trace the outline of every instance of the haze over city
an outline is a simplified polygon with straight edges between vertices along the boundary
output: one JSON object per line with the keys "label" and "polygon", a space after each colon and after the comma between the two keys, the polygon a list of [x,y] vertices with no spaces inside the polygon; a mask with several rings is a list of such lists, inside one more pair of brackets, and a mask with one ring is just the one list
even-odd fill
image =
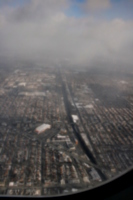
{"label": "haze over city", "polygon": [[118,177],[132,168],[133,164],[133,58],[132,54],[133,50],[133,2],[130,0],[82,0],[0,0],[0,196],[13,196],[42,197],[64,195],[72,194],[91,190]]}

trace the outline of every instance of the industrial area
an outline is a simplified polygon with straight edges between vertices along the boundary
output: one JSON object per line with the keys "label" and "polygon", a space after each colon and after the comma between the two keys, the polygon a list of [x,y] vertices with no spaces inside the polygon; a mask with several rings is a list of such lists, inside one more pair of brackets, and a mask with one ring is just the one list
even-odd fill
{"label": "industrial area", "polygon": [[114,71],[112,74],[104,72],[98,73],[97,71],[72,69],[60,67],[13,67],[9,70],[0,69],[0,195],[43,196],[50,196],[77,192],[86,189],[90,189],[101,184],[101,183],[119,175],[133,165],[133,72],[129,74],[122,72],[118,74]]}

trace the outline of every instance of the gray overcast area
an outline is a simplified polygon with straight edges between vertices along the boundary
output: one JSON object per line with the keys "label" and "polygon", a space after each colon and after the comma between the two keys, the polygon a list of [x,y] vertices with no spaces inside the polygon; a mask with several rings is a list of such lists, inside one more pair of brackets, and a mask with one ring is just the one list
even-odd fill
{"label": "gray overcast area", "polygon": [[[60,63],[63,66],[73,66],[77,67],[90,66],[97,66],[114,67],[118,66],[123,67],[131,67],[133,62],[133,20],[126,20],[119,18],[115,18],[110,20],[93,18],[95,17],[85,15],[82,17],[69,16],[65,12],[72,2],[67,0],[38,0],[26,1],[26,3],[21,6],[12,7],[8,5],[9,1],[1,0],[0,13],[0,57],[1,61],[8,61],[12,60],[25,61],[29,61],[34,63],[52,65]],[[105,9],[111,6],[110,1],[102,0],[100,5],[97,0],[93,1],[89,0],[80,6],[86,12],[90,12]]]}

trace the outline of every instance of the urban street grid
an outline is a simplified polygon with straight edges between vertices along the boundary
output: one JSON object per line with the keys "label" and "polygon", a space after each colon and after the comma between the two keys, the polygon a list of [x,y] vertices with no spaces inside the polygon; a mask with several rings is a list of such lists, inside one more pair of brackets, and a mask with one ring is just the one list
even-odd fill
{"label": "urban street grid", "polygon": [[9,70],[2,68],[0,70],[0,195],[13,195],[36,196],[57,195],[77,192],[83,189],[89,189],[94,187],[111,178],[121,174],[125,170],[133,165],[133,72],[129,74],[123,71],[120,74],[115,71],[111,72],[98,73],[97,71],[88,69],[84,70],[72,69],[60,67],[22,67],[19,68],[15,67]]}

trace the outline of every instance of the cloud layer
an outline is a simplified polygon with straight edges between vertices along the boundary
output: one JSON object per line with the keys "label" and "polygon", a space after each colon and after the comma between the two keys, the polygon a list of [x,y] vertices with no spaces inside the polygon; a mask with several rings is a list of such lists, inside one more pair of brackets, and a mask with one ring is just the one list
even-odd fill
{"label": "cloud layer", "polygon": [[82,8],[86,11],[97,11],[107,9],[111,7],[111,3],[110,0],[86,0],[82,7],[84,7]]}
{"label": "cloud layer", "polygon": [[[133,65],[133,58],[132,54],[133,50],[133,21],[125,21],[121,19],[114,19],[109,21],[105,20],[99,20],[92,17],[81,17],[83,18],[70,17],[65,14],[65,10],[69,8],[70,4],[70,1],[64,0],[37,0],[32,0],[20,7],[9,7],[6,5],[1,9],[0,16],[0,59],[5,58],[24,61],[29,61],[46,65],[56,65],[82,67],[87,66],[98,66],[113,67],[120,66],[127,67]],[[109,1],[103,1],[103,6],[107,7],[110,6]],[[94,4],[99,1],[95,0]],[[92,5],[93,9],[96,5]],[[95,7],[98,8],[99,4]],[[88,1],[90,4],[91,0]]]}

